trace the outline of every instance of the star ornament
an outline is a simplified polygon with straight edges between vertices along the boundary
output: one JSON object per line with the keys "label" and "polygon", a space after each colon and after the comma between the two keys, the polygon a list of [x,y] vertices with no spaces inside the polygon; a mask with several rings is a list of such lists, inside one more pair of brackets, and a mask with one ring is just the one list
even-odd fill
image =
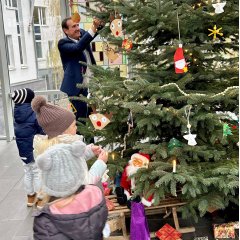
{"label": "star ornament", "polygon": [[216,25],[214,25],[213,29],[208,29],[211,33],[207,35],[209,36],[213,35],[213,39],[214,41],[217,37],[216,38],[217,34],[221,36],[223,36],[223,33],[220,33],[220,31],[222,28],[222,27],[217,29]]}
{"label": "star ornament", "polygon": [[195,139],[197,135],[196,134],[192,134],[190,133],[188,134],[183,136],[184,138],[184,139],[188,140],[188,145],[193,146],[195,146],[197,143]]}
{"label": "star ornament", "polygon": [[224,3],[220,3],[212,4],[212,5],[215,9],[215,13],[218,14],[225,12],[224,11],[224,9],[223,9],[226,4],[226,2],[222,2]]}

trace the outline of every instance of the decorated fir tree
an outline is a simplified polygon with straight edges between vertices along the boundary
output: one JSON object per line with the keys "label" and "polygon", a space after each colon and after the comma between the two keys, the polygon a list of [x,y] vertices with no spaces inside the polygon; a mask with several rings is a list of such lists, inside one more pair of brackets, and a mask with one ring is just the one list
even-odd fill
{"label": "decorated fir tree", "polygon": [[[224,209],[231,202],[238,203],[238,81],[238,1],[230,0],[226,1],[226,5],[218,2],[204,1],[133,0],[113,1],[102,0],[95,2],[101,11],[97,11],[89,9],[88,13],[104,19],[107,23],[104,29],[100,33],[106,43],[114,43],[119,51],[127,55],[129,63],[129,78],[121,78],[119,69],[104,69],[100,67],[93,67],[94,75],[89,84],[91,99],[85,99],[91,105],[96,107],[98,113],[104,114],[111,113],[110,123],[100,130],[94,128],[89,118],[86,125],[79,125],[79,130],[88,137],[98,136],[99,144],[111,147],[112,154],[109,158],[109,167],[113,174],[116,170],[120,171],[133,153],[138,152],[151,154],[151,161],[148,169],[139,170],[136,177],[136,189],[135,194],[154,194],[155,205],[168,195],[177,196],[189,202],[182,210],[184,216],[202,216],[210,209]],[[113,36],[109,22],[110,16],[121,15],[123,36]],[[123,42],[124,38],[132,41],[133,48],[124,49]],[[177,163],[173,173],[173,162]],[[233,113],[235,118],[230,117]]]}

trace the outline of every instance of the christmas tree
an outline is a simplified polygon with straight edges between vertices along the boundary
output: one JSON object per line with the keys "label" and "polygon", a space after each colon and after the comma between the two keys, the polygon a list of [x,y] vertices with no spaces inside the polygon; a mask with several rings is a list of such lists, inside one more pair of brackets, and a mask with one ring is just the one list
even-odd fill
{"label": "christmas tree", "polygon": [[[86,125],[79,125],[80,132],[89,137],[98,136],[99,144],[110,146],[114,156],[110,154],[109,167],[112,172],[121,170],[133,153],[140,152],[151,154],[151,161],[148,169],[140,169],[136,175],[136,189],[135,194],[154,194],[155,204],[169,195],[178,196],[189,203],[181,209],[184,216],[202,216],[210,209],[224,209],[231,202],[238,204],[238,110],[238,1],[229,0],[225,3],[206,1],[133,0],[115,1],[102,0],[95,2],[97,9],[88,9],[88,14],[102,18],[108,23],[100,33],[105,42],[116,44],[118,51],[127,55],[129,63],[129,78],[121,78],[119,69],[104,69],[97,66],[92,68],[94,75],[89,84],[91,99],[82,98],[91,105],[96,107],[98,113],[105,114],[112,114],[109,125],[100,130],[95,129],[88,118]],[[123,35],[119,37],[112,34],[109,25],[109,17],[121,15]],[[124,39],[132,40],[133,47],[126,50],[122,44]],[[172,167],[176,162],[176,170]],[[232,118],[232,113],[236,118]]]}

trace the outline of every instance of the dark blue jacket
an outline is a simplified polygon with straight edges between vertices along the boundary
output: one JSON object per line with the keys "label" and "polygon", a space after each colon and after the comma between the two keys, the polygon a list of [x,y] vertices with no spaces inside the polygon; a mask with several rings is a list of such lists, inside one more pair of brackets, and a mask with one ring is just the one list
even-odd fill
{"label": "dark blue jacket", "polygon": [[58,44],[58,48],[60,53],[61,58],[64,72],[64,77],[60,89],[61,91],[66,93],[69,96],[79,96],[80,93],[86,96],[87,93],[88,92],[76,87],[76,85],[83,82],[83,75],[86,71],[87,66],[80,63],[80,62],[87,62],[85,55],[83,52],[86,49],[89,53],[91,60],[92,64],[96,64],[90,45],[90,42],[94,39],[97,34],[93,37],[87,32],[82,29],[80,29],[81,34],[81,38],[77,43],[67,37],[59,40]]}
{"label": "dark blue jacket", "polygon": [[28,164],[34,160],[33,151],[33,143],[34,135],[39,134],[44,134],[43,130],[42,129],[39,125],[37,121],[35,113],[32,109],[31,107],[31,103],[24,103],[22,104],[15,104],[14,111],[14,129],[19,155],[24,163]]}

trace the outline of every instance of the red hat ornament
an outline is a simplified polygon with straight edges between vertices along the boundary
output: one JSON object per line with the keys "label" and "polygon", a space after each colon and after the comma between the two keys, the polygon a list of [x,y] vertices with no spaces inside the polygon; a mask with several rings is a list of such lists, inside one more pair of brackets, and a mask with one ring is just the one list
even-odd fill
{"label": "red hat ornament", "polygon": [[175,52],[174,56],[175,72],[175,73],[179,74],[187,72],[188,70],[186,61],[184,57],[183,51],[182,44],[179,44],[179,46]]}

